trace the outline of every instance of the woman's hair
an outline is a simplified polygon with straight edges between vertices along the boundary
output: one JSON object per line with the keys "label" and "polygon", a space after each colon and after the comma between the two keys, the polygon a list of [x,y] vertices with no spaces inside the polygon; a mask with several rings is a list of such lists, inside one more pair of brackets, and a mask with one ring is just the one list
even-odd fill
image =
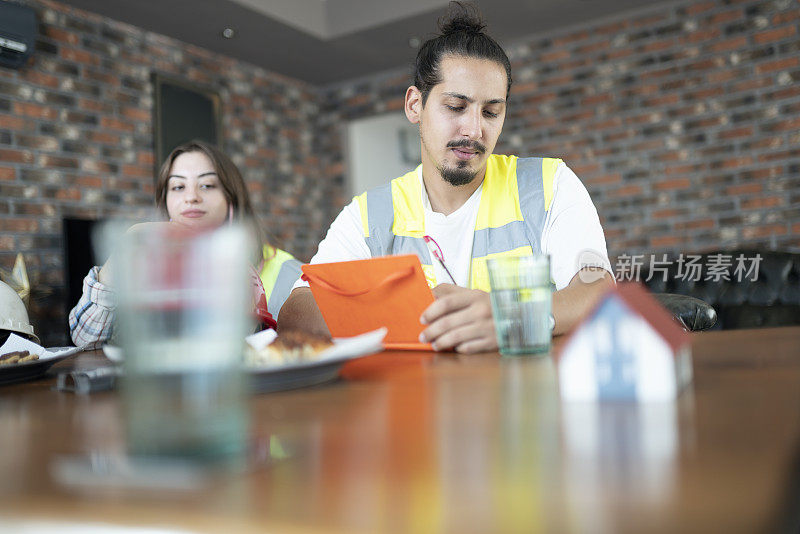
{"label": "woman's hair", "polygon": [[199,152],[207,156],[212,163],[224,193],[233,221],[237,221],[251,228],[258,248],[258,263],[263,257],[262,247],[267,243],[264,233],[261,229],[251,203],[248,191],[239,170],[230,158],[214,145],[201,140],[193,140],[175,147],[163,163],[158,174],[155,196],[156,206],[165,218],[169,218],[166,201],[170,173],[173,164],[177,157],[184,153]]}
{"label": "woman's hair", "polygon": [[414,68],[414,85],[421,91],[423,107],[433,87],[442,81],[440,69],[442,57],[446,55],[485,59],[497,62],[505,68],[507,79],[507,91],[506,98],[508,98],[512,81],[510,60],[498,43],[484,32],[485,25],[477,9],[472,5],[454,1],[450,3],[447,17],[439,22],[440,35],[428,40],[421,46],[416,58]]}

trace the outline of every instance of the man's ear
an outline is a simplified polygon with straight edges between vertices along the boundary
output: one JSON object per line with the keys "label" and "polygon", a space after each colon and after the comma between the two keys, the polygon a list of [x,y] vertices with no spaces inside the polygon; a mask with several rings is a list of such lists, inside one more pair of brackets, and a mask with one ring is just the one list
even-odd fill
{"label": "man's ear", "polygon": [[422,110],[422,95],[419,89],[415,86],[410,86],[407,90],[405,96],[405,112],[406,116],[411,123],[415,124],[419,123]]}

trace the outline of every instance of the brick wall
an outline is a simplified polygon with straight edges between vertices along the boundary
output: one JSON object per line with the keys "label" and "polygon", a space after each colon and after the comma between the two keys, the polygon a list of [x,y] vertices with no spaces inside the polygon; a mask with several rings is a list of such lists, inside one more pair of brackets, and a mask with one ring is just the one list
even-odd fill
{"label": "brick wall", "polygon": [[[513,62],[514,84],[506,125],[497,152],[527,155],[554,155],[564,158],[585,182],[601,214],[611,255],[661,251],[695,251],[748,244],[800,251],[800,1],[715,0],[672,4],[587,25],[568,27],[505,45]],[[155,70],[215,89],[221,95],[224,147],[242,169],[264,224],[286,248],[306,260],[346,199],[343,139],[345,121],[402,108],[402,98],[409,81],[408,69],[319,89],[186,44],[48,0],[28,0],[39,14],[40,34],[34,59],[21,71],[0,70],[0,267],[9,268],[17,251],[23,252],[37,286],[51,292],[32,307],[37,329],[49,343],[62,343],[65,316],[61,219],[66,216],[101,218],[118,212],[136,216],[152,203],[153,138],[151,72]]]}
{"label": "brick wall", "polygon": [[514,152],[563,155],[587,184],[601,214],[611,252],[706,249],[756,243],[774,247],[800,247],[800,60],[800,2],[780,0],[776,1],[707,1],[691,3],[529,41],[512,49],[517,80],[503,147]]}
{"label": "brick wall", "polygon": [[[694,251],[748,245],[800,250],[800,30],[800,3],[796,0],[750,1],[725,0],[681,3],[617,17],[599,23],[572,27],[504,45],[512,61],[514,84],[505,126],[496,153],[557,156],[563,158],[583,180],[599,209],[611,256],[657,251]],[[409,77],[400,73],[329,90],[324,108],[341,119],[350,119],[400,107]]]}
{"label": "brick wall", "polygon": [[319,237],[344,201],[339,196],[341,178],[326,179],[319,160],[321,138],[314,136],[318,108],[316,88],[171,39],[51,1],[25,2],[37,11],[40,34],[33,59],[21,70],[0,69],[0,267],[10,269],[17,251],[22,251],[37,290],[31,311],[36,328],[48,343],[65,343],[66,308],[64,283],[61,226],[62,217],[103,218],[114,215],[144,217],[153,203],[154,146],[152,125],[153,95],[150,77],[153,70],[216,90],[221,98],[224,147],[244,173],[257,212],[276,241],[306,260],[314,253]]}

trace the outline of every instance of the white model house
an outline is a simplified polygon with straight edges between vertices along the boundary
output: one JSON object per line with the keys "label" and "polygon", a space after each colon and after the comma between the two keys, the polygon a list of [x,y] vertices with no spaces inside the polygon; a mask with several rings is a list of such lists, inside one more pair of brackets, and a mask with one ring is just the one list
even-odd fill
{"label": "white model house", "polygon": [[612,400],[657,401],[674,399],[685,385],[691,382],[692,372],[690,337],[673,319],[671,315],[639,283],[618,284],[606,294],[591,314],[577,327],[564,346],[558,360],[559,384],[563,400]]}

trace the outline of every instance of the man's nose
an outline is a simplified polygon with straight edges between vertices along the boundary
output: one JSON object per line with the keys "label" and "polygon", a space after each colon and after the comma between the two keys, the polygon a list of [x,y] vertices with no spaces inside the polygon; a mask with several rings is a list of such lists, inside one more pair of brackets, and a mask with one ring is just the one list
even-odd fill
{"label": "man's nose", "polygon": [[464,114],[461,125],[461,135],[470,139],[480,139],[482,136],[482,117],[479,109],[474,111],[470,111]]}

